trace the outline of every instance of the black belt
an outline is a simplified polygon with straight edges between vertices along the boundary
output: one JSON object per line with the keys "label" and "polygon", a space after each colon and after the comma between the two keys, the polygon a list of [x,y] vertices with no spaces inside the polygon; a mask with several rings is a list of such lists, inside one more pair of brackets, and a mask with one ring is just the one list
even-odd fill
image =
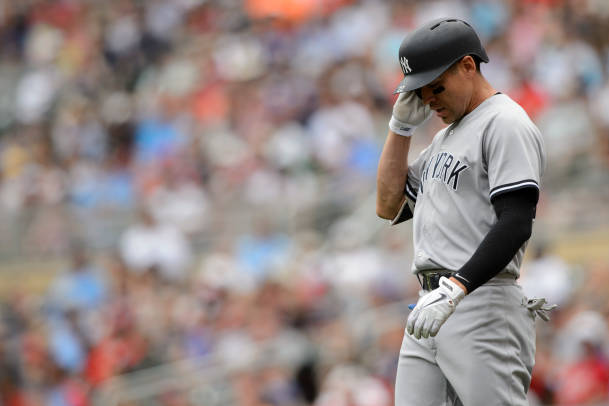
{"label": "black belt", "polygon": [[455,274],[455,272],[446,270],[432,270],[428,271],[421,271],[417,273],[417,277],[421,286],[423,290],[433,290],[439,287],[439,281],[442,276],[449,278]]}

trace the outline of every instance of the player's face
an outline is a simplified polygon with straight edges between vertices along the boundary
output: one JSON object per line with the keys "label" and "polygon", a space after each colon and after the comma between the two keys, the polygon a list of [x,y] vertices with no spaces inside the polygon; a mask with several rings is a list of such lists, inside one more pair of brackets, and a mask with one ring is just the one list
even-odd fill
{"label": "player's face", "polygon": [[469,81],[462,68],[462,61],[459,61],[440,76],[429,84],[415,91],[422,100],[424,104],[428,104],[431,108],[444,123],[449,124],[458,120],[468,113],[468,108],[471,98],[472,90],[471,81]]}

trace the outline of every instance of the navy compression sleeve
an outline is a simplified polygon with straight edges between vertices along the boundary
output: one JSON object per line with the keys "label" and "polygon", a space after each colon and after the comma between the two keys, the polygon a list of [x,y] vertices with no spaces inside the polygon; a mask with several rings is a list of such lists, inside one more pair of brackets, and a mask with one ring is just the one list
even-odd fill
{"label": "navy compression sleeve", "polygon": [[467,288],[468,294],[489,280],[506,267],[523,244],[530,238],[532,231],[532,225],[535,214],[538,192],[535,188],[526,188],[519,190],[505,193],[494,198],[492,203],[498,219],[483,240],[468,262],[464,264],[455,276]]}

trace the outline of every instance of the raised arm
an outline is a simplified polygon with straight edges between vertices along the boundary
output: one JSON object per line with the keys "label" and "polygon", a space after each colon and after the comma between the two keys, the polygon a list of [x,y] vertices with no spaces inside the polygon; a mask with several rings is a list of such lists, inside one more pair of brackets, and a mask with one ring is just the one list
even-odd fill
{"label": "raised arm", "polygon": [[410,138],[416,127],[422,123],[429,117],[431,112],[429,106],[424,105],[420,98],[416,96],[415,91],[400,94],[393,107],[392,117],[389,123],[389,130],[379,162],[377,176],[377,193],[376,212],[379,217],[386,219],[394,219],[405,199],[404,192],[408,170],[408,154],[410,146]]}
{"label": "raised arm", "polygon": [[407,158],[410,146],[410,137],[402,136],[389,130],[381,155],[378,167],[377,176],[377,189],[376,212],[379,217],[386,219],[391,219],[395,218],[405,199],[404,190],[408,169],[408,165]]}

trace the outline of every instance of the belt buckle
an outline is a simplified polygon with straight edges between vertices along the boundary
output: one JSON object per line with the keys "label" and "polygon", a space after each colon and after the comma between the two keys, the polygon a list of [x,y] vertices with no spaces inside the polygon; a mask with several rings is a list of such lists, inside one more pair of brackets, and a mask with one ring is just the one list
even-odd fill
{"label": "belt buckle", "polygon": [[424,290],[432,290],[439,287],[439,281],[442,276],[448,277],[453,273],[449,271],[424,271],[416,275],[419,277],[419,281],[421,285]]}
{"label": "belt buckle", "polygon": [[430,275],[430,290],[437,289],[435,288],[439,287],[439,279],[441,278],[442,274],[438,272],[435,272]]}
{"label": "belt buckle", "polygon": [[438,273],[434,272],[425,272],[425,271],[417,274],[418,279],[421,286],[424,290],[432,290],[433,283],[432,281],[432,277]]}

